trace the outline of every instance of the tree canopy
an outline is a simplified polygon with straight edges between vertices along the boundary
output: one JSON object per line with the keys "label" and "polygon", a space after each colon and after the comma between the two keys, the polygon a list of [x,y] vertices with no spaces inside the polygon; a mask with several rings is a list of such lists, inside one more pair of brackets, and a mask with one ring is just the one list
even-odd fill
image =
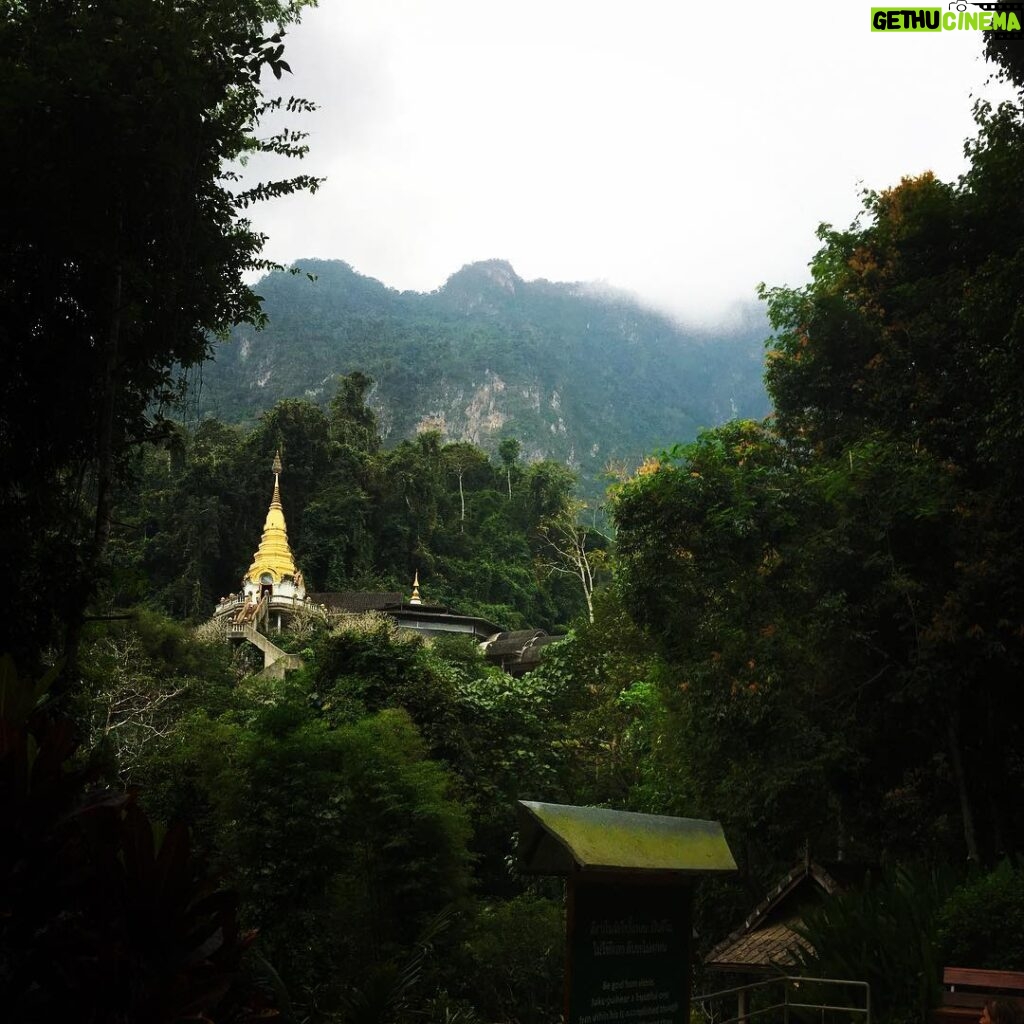
{"label": "tree canopy", "polygon": [[923,849],[987,860],[1024,842],[1019,714],[1024,612],[1020,590],[1024,490],[1016,449],[1024,416],[1021,405],[1024,221],[1016,197],[1024,169],[1024,120],[1020,106],[978,107],[978,136],[968,144],[969,171],[954,185],[926,173],[864,197],[863,215],[845,232],[823,225],[809,286],[764,290],[774,334],[768,343],[766,379],[776,414],[763,424],[729,424],[653,461],[620,491],[618,570],[627,605],[678,668],[667,697],[688,790],[701,812],[726,814],[762,863],[792,859],[806,840],[824,856],[850,855],[869,860]]}
{"label": "tree canopy", "polygon": [[[54,3],[26,0],[4,4],[0,19],[0,52],[6,71],[0,91],[0,130],[5,158],[0,174],[3,234],[0,240],[0,338],[6,366],[0,389],[0,466],[6,564],[17,566],[19,607],[5,619],[0,647],[26,653],[53,639],[54,625],[75,628],[92,587],[109,530],[114,487],[133,445],[159,428],[159,409],[176,397],[175,369],[199,364],[209,354],[212,337],[239,322],[259,323],[260,302],[243,280],[245,272],[269,266],[260,257],[263,239],[247,222],[244,211],[255,201],[317,186],[316,178],[300,175],[274,183],[243,185],[232,162],[256,149],[293,157],[304,153],[301,132],[259,138],[260,118],[283,101],[263,99],[261,78],[286,72],[281,34],[307,4],[306,0],[185,0],[142,0]],[[293,114],[311,109],[308,102],[291,98],[286,105]]]}

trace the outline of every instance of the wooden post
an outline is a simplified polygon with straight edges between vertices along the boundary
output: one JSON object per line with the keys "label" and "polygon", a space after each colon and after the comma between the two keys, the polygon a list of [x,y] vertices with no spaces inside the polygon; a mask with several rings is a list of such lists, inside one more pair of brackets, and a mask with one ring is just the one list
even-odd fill
{"label": "wooden post", "polygon": [[573,947],[575,935],[576,874],[575,870],[566,877],[566,933],[563,1018],[564,1024],[568,1024],[570,1017],[571,997],[573,981]]}

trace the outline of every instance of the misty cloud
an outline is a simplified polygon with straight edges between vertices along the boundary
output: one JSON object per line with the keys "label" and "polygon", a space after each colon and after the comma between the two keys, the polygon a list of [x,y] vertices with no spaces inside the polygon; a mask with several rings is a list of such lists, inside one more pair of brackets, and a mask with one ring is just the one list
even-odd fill
{"label": "misty cloud", "polygon": [[879,189],[927,168],[951,180],[963,169],[963,139],[972,133],[971,104],[989,73],[972,33],[886,37],[870,32],[864,7],[806,2],[730,5],[734,28],[708,20],[710,8],[656,0],[629,9],[620,3],[526,0],[513,6],[454,0],[433,3],[329,0],[291,33],[287,55],[296,75],[284,88],[320,102],[321,111],[305,120],[313,150],[303,170],[329,178],[317,196],[285,200],[254,212],[253,221],[271,236],[267,254],[286,263],[303,256],[339,258],[399,289],[431,290],[467,261],[506,257],[526,279],[605,280],[685,317],[705,320],[752,299],[757,282],[801,284],[817,244],[814,233],[819,221],[846,225],[858,211],[860,184]]}

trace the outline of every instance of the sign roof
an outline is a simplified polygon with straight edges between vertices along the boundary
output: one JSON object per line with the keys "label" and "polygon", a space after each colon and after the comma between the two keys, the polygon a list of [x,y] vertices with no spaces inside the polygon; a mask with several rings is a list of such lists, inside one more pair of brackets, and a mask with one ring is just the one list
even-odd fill
{"label": "sign roof", "polygon": [[536,874],[568,874],[576,870],[588,871],[669,872],[693,874],[734,872],[737,868],[719,822],[567,805],[519,801],[519,857],[524,871]]}

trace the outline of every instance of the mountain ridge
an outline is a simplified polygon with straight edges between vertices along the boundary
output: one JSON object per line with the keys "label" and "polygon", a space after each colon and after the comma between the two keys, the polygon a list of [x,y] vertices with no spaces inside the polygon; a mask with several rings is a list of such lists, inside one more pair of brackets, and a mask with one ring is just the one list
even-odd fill
{"label": "mountain ridge", "polygon": [[239,327],[228,341],[215,343],[214,361],[204,366],[197,413],[246,422],[284,397],[329,401],[333,376],[359,369],[376,381],[370,399],[390,443],[427,429],[438,429],[446,440],[469,440],[493,451],[502,437],[517,436],[526,459],[552,458],[572,466],[586,480],[595,480],[609,459],[636,460],[652,450],[692,438],[698,430],[737,416],[761,417],[769,407],[761,379],[763,342],[769,330],[762,317],[719,331],[688,328],[630,296],[591,284],[523,280],[506,259],[466,263],[433,292],[398,291],[338,260],[303,260],[303,276],[275,272],[256,284],[269,320],[263,332]]}

